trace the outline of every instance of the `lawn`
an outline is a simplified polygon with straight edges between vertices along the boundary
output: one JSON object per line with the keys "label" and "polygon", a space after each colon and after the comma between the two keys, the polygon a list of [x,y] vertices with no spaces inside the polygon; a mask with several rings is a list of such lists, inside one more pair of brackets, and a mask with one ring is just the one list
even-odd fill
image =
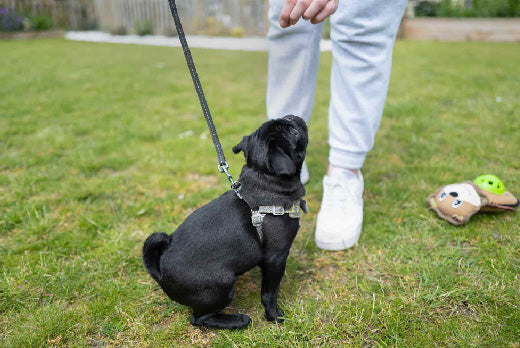
{"label": "lawn", "polygon": [[[327,163],[327,134],[328,80],[331,55],[325,52],[322,56],[307,158],[311,174],[306,196],[310,210],[293,245],[281,288],[280,303],[287,317],[281,326],[265,322],[260,301],[260,274],[257,268],[240,278],[231,310],[250,314],[254,323],[243,331],[219,331],[195,328],[189,324],[190,309],[170,301],[145,271],[140,257],[143,240],[154,231],[172,232],[189,213],[229,188],[225,177],[217,173],[216,156],[180,49],[69,42],[62,40],[0,42],[0,346],[288,346],[466,346],[519,347],[520,341],[520,213],[474,216],[468,225],[454,228],[426,208],[425,198],[441,185],[471,179],[482,173],[498,174],[510,190],[520,196],[520,98],[520,44],[398,42],[395,49],[392,79],[381,128],[364,170],[366,184],[364,229],[357,247],[341,252],[318,251],[313,241],[313,230],[322,192],[321,182]],[[244,158],[231,152],[232,147],[265,120],[266,53],[196,50],[192,51],[233,175],[238,176]]]}

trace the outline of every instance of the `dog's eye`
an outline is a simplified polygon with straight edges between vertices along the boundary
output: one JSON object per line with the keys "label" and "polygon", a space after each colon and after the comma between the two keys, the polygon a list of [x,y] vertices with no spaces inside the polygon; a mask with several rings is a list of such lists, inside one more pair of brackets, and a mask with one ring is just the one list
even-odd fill
{"label": "dog's eye", "polygon": [[440,201],[444,200],[447,196],[447,193],[446,192],[442,192],[439,197],[439,201]]}
{"label": "dog's eye", "polygon": [[457,208],[461,206],[463,202],[461,199],[458,198],[454,200],[452,204],[453,209],[454,208]]}
{"label": "dog's eye", "polygon": [[289,132],[294,136],[298,136],[299,134],[299,133],[296,129],[292,128],[289,128]]}

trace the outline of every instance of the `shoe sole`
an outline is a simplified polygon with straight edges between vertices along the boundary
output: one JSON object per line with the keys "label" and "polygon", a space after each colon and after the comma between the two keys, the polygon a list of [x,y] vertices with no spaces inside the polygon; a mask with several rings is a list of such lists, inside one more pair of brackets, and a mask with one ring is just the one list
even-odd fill
{"label": "shoe sole", "polygon": [[357,242],[356,240],[354,243],[346,244],[342,242],[341,243],[327,242],[321,242],[316,240],[316,245],[319,249],[331,251],[336,251],[345,250],[354,246]]}
{"label": "shoe sole", "polygon": [[315,240],[316,245],[319,249],[331,251],[336,251],[345,250],[350,248],[354,246],[358,242],[361,232],[361,226],[359,226],[359,228],[356,232],[356,237],[349,240],[344,239],[339,242],[327,242],[316,239]]}

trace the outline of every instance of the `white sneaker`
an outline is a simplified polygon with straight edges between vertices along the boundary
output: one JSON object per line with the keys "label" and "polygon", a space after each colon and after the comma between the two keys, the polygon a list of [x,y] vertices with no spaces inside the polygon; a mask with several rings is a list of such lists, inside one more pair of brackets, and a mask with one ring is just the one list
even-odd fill
{"label": "white sneaker", "polygon": [[315,237],[316,244],[318,248],[328,250],[341,250],[349,248],[356,244],[361,233],[363,217],[363,199],[364,183],[361,171],[357,175],[349,170],[338,168],[333,168],[331,174],[324,176],[323,183],[323,196],[320,210],[317,217],[317,221]]}
{"label": "white sneaker", "polygon": [[300,180],[303,185],[305,185],[309,180],[309,172],[305,160],[302,165],[302,167],[300,175]]}

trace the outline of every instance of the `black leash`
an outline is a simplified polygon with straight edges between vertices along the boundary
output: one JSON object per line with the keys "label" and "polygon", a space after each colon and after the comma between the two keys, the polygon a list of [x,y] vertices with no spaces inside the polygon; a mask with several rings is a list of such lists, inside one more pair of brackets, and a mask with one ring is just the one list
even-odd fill
{"label": "black leash", "polygon": [[191,54],[183,29],[176,6],[175,0],[168,0],[170,8],[175,24],[178,36],[182,46],[186,60],[202,109],[205,118],[217,153],[219,163],[218,170],[226,175],[231,184],[231,188],[236,191],[239,187],[240,183],[233,180],[232,176],[229,171],[229,166],[226,161],[211,115],[209,108],[206,101],[202,87]]}

